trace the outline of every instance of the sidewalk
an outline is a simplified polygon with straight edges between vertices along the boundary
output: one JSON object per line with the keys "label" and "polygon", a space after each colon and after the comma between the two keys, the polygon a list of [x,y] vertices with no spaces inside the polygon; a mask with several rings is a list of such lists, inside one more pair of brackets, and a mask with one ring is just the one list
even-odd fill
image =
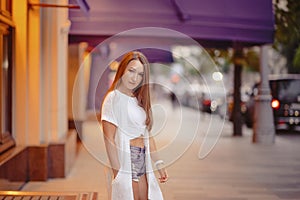
{"label": "sidewalk", "polygon": [[[195,130],[196,121],[200,122],[197,128],[197,136],[190,147],[184,152],[182,156],[171,164],[167,168],[170,179],[166,184],[161,185],[166,200],[196,200],[200,199],[211,200],[289,200],[300,199],[300,135],[277,135],[275,144],[267,146],[252,143],[252,130],[244,127],[243,132],[243,137],[232,137],[232,123],[225,122],[221,135],[217,143],[211,152],[203,159],[199,159],[199,150],[203,135],[209,126],[215,128],[222,125],[222,120],[217,116],[205,115],[188,108],[184,108],[182,113],[178,110],[173,112],[167,101],[160,105],[155,106],[156,112],[156,116],[158,126],[154,127],[154,131],[162,135],[158,135],[157,147],[161,148],[168,148],[169,141],[175,141],[175,147],[179,149],[186,141],[179,137],[179,140],[174,134],[179,126],[186,134]],[[100,161],[104,151],[103,145],[97,140],[100,138],[98,123],[95,121],[89,121],[84,123],[83,132],[84,138],[84,144],[89,144],[88,150],[81,145],[77,160],[70,174],[64,179],[52,179],[46,182],[29,182],[23,187],[23,191],[42,191],[49,192],[53,191],[82,192],[98,192],[98,199],[101,200],[107,199],[106,184],[105,167]],[[182,124],[177,125],[180,120],[176,116],[182,116]],[[213,120],[213,124],[208,123]]]}

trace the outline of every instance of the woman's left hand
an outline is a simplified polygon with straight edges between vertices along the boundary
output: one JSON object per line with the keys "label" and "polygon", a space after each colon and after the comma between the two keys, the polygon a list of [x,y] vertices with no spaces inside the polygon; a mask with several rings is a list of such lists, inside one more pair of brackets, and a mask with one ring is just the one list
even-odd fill
{"label": "woman's left hand", "polygon": [[159,179],[160,183],[164,183],[167,182],[168,178],[168,175],[165,168],[160,168],[159,170],[158,168],[159,176],[160,176]]}

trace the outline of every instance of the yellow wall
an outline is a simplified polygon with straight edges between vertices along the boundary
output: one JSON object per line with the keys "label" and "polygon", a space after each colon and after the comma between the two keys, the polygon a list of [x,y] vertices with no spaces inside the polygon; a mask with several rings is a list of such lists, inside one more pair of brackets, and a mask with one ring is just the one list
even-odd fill
{"label": "yellow wall", "polygon": [[40,142],[40,128],[39,123],[40,119],[39,104],[40,106],[39,91],[39,78],[40,62],[39,58],[40,46],[40,27],[39,8],[27,9],[27,1],[13,1],[13,20],[15,24],[15,64],[13,76],[13,120],[13,132],[17,145],[38,145]]}
{"label": "yellow wall", "polygon": [[41,102],[40,97],[40,82],[43,80],[40,80],[40,67],[41,69],[40,62],[40,8],[35,7],[28,10],[28,41],[27,54],[28,58],[27,69],[27,74],[28,82],[27,89],[28,93],[27,94],[28,102],[27,106],[28,110],[27,115],[28,122],[27,126],[28,128],[27,137],[27,141],[29,145],[40,145],[40,137],[41,132],[40,123],[41,118],[40,115]]}
{"label": "yellow wall", "polygon": [[[13,73],[13,134],[16,141],[17,145],[24,145],[28,146],[46,144],[57,141],[65,137],[68,131],[67,118],[67,88],[68,32],[70,24],[68,17],[68,9],[56,8],[43,8],[36,6],[27,8],[27,1],[13,0],[13,20],[15,24],[15,65]],[[52,3],[68,4],[68,0],[56,0],[58,1],[49,0],[48,3]],[[39,0],[29,1],[35,3],[39,3]],[[47,3],[46,0],[42,3]]]}
{"label": "yellow wall", "polygon": [[27,54],[27,1],[13,1],[13,20],[16,26],[15,31],[15,62],[13,74],[13,128],[12,132],[17,144],[22,145],[27,144],[27,139],[26,135],[27,131],[27,85],[27,61],[28,63]]}

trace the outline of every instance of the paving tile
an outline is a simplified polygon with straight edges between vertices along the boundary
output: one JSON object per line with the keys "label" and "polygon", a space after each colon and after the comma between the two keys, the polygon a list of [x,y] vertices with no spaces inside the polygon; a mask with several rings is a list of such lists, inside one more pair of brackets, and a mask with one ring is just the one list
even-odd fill
{"label": "paving tile", "polygon": [[[210,154],[203,159],[199,159],[198,155],[200,147],[200,141],[203,141],[203,130],[206,130],[209,125],[210,116],[206,115],[205,117],[201,118],[197,138],[184,154],[167,168],[170,179],[166,184],[161,185],[166,200],[197,200],[201,199],[210,200],[293,200],[300,199],[300,134],[291,136],[285,135],[277,135],[274,145],[252,144],[252,130],[243,126],[243,137],[232,137],[232,123],[225,122],[222,133],[217,143]],[[79,155],[71,172],[66,179],[52,179],[46,182],[28,182],[22,190],[33,191],[83,191],[98,192],[98,200],[107,200],[107,184],[104,165],[92,156],[86,148],[80,147]],[[177,120],[175,114],[170,114],[168,118],[170,125],[161,131],[168,132],[165,137],[162,136],[158,142],[158,148],[168,143],[170,134],[174,133],[174,129],[177,125]],[[82,134],[86,137],[95,137],[99,135],[98,122],[89,121],[83,124],[84,133]],[[195,123],[198,113],[192,109],[188,109],[183,117],[191,123]],[[95,141],[94,146],[100,146],[98,140],[94,138],[90,138],[89,141]],[[218,116],[211,116],[215,117],[214,122],[219,123],[223,123]],[[191,127],[186,126],[183,130],[192,132]],[[162,116],[153,116],[161,120]],[[168,104],[165,111],[168,112]]]}

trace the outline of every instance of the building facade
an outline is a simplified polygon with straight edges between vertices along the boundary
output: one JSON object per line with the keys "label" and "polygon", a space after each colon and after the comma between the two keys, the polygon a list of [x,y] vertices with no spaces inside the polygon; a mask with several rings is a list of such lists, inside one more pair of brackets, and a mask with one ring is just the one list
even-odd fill
{"label": "building facade", "polygon": [[[67,74],[68,64],[68,32],[71,24],[68,18],[68,9],[60,8],[42,7],[40,1],[14,0],[1,0],[0,9],[0,57],[1,111],[0,159],[0,181],[6,183],[10,181],[17,181],[46,180],[53,177],[65,177],[70,169],[75,158],[76,142],[76,132],[68,129],[68,78]],[[67,0],[53,0],[48,3],[68,4]]]}

